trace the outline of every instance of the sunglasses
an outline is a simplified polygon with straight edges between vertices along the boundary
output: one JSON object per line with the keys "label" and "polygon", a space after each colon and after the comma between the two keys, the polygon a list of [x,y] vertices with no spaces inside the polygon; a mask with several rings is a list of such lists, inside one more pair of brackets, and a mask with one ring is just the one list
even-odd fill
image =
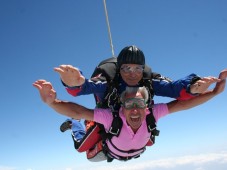
{"label": "sunglasses", "polygon": [[141,74],[144,70],[144,66],[142,65],[138,65],[140,66],[122,66],[120,69],[125,73],[129,73],[133,72],[139,74]]}
{"label": "sunglasses", "polygon": [[143,109],[147,107],[145,100],[141,98],[129,98],[125,100],[122,104],[122,106],[126,109],[130,109],[134,108]]}

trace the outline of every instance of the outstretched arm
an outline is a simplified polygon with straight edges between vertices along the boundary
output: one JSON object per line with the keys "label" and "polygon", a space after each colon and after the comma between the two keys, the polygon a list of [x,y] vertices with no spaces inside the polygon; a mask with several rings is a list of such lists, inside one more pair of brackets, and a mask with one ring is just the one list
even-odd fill
{"label": "outstretched arm", "polygon": [[187,100],[197,96],[201,93],[205,92],[212,83],[218,82],[221,80],[217,78],[211,76],[202,78],[199,77],[195,74],[190,74],[190,75],[175,81],[166,81],[165,78],[156,78],[152,80],[152,85],[156,96],[163,96],[175,98],[178,100]]}
{"label": "outstretched arm", "polygon": [[82,106],[78,104],[70,102],[60,100],[56,99],[56,92],[53,87],[51,83],[46,81],[47,80],[38,80],[32,84],[35,87],[39,90],[40,96],[43,102],[50,106],[52,108],[57,112],[63,115],[74,118],[75,119],[80,119],[93,120],[94,114],[94,110],[89,109]]}
{"label": "outstretched arm", "polygon": [[226,82],[227,74],[227,69],[225,70],[224,70],[220,73],[219,78],[222,81],[217,82],[215,88],[211,90],[209,90],[204,93],[203,93],[196,97],[185,101],[181,101],[177,100],[171,102],[167,104],[168,106],[169,112],[171,113],[183,110],[189,109],[193,107],[197,106],[206,102],[217,95],[224,91]]}

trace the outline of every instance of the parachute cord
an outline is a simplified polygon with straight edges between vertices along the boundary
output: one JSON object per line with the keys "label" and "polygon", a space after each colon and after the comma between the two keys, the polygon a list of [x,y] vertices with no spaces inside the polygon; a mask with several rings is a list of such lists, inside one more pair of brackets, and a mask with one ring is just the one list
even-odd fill
{"label": "parachute cord", "polygon": [[112,56],[115,57],[114,52],[113,43],[112,42],[112,38],[111,34],[109,21],[108,16],[106,4],[106,0],[103,0],[105,12],[106,19],[108,30],[109,39],[112,53]]}

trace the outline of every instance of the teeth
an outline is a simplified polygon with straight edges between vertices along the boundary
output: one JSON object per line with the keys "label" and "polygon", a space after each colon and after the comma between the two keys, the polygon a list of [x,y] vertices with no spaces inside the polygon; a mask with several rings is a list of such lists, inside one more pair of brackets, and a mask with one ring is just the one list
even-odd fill
{"label": "teeth", "polygon": [[134,119],[139,118],[139,116],[129,116]]}
{"label": "teeth", "polygon": [[135,116],[130,116],[130,118],[132,122],[136,122],[140,121],[140,116],[136,115],[138,116],[133,115]]}

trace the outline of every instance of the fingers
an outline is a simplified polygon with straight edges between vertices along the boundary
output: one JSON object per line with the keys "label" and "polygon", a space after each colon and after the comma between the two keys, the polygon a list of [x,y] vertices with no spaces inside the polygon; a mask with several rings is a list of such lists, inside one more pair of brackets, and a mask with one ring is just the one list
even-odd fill
{"label": "fingers", "polygon": [[215,77],[211,76],[207,77],[204,77],[200,80],[199,80],[191,86],[191,89],[190,89],[192,93],[202,93],[206,91],[209,87],[211,84],[218,82],[222,81],[221,80]]}
{"label": "fingers", "polygon": [[44,88],[48,90],[53,89],[52,84],[51,83],[46,81],[47,80],[41,80],[43,79],[39,80],[38,80],[33,83],[33,86],[37,88],[39,90],[43,89]]}
{"label": "fingers", "polygon": [[204,77],[200,80],[199,80],[196,82],[198,86],[201,86],[207,84],[205,85],[210,85],[214,83],[222,81],[221,80],[221,79],[214,77],[210,76],[208,77]]}
{"label": "fingers", "polygon": [[78,68],[74,67],[71,65],[61,65],[58,67],[54,68],[54,70],[60,74],[60,77],[63,82],[68,86],[72,86],[70,87],[77,86],[81,86],[84,82],[85,78],[82,75]]}
{"label": "fingers", "polygon": [[33,83],[33,86],[39,90],[43,89],[42,88],[42,84],[46,82],[46,80],[41,79],[36,81]]}
{"label": "fingers", "polygon": [[214,91],[216,91],[217,94],[218,92],[218,94],[224,91],[226,83],[227,73],[227,69],[225,69],[222,71],[221,72],[219,75],[219,79],[221,79],[221,81],[216,84]]}
{"label": "fingers", "polygon": [[57,67],[55,67],[54,70],[55,71],[59,73],[60,74],[64,73],[64,72],[61,68]]}
{"label": "fingers", "polygon": [[211,76],[207,76],[209,77],[204,77],[200,80],[207,82],[207,83],[211,82],[209,83],[219,82],[220,80],[221,79]]}
{"label": "fingers", "polygon": [[219,79],[226,79],[227,77],[227,69],[226,69],[222,71],[221,72],[219,75]]}
{"label": "fingers", "polygon": [[36,81],[32,84],[41,84],[47,82],[46,80],[42,79]]}
{"label": "fingers", "polygon": [[60,65],[59,67],[55,67],[54,70],[55,71],[61,74],[72,72],[78,72],[79,74],[79,69],[76,69],[78,68],[71,66],[73,65]]}
{"label": "fingers", "polygon": [[218,82],[215,87],[214,90],[215,93],[218,94],[223,92],[225,88],[226,83],[226,79],[222,79],[224,80],[221,80],[221,82]]}
{"label": "fingers", "polygon": [[51,89],[51,93],[54,94],[56,94],[56,91],[53,89]]}
{"label": "fingers", "polygon": [[39,90],[41,90],[42,87],[39,85],[35,83],[33,83],[33,86]]}

